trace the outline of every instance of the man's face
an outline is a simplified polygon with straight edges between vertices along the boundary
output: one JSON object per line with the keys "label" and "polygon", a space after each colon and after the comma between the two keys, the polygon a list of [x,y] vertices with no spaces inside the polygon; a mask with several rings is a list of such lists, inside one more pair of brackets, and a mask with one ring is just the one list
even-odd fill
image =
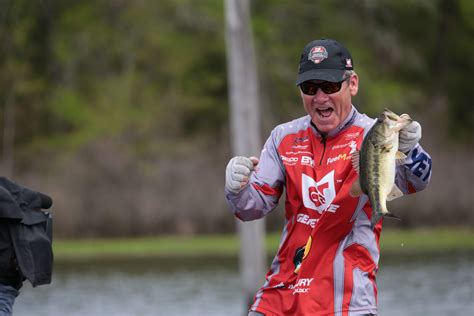
{"label": "man's face", "polygon": [[300,90],[303,103],[305,109],[320,132],[326,133],[337,127],[347,117],[351,110],[352,105],[351,98],[357,94],[358,88],[358,76],[354,72],[351,77],[342,83],[341,89],[337,92],[330,94],[326,94],[319,88],[314,96],[305,94]]}

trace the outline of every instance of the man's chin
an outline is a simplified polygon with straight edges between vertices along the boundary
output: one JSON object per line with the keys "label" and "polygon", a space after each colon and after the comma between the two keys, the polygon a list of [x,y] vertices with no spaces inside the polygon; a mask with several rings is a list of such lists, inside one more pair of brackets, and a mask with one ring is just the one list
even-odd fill
{"label": "man's chin", "polygon": [[318,118],[316,119],[312,119],[313,123],[321,133],[327,133],[337,127],[337,125],[334,121],[333,119],[322,119]]}

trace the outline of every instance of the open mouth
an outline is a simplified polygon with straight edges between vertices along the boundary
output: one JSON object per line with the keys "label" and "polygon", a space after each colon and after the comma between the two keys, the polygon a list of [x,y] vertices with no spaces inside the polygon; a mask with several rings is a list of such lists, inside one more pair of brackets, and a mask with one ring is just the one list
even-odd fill
{"label": "open mouth", "polygon": [[318,114],[320,116],[324,118],[330,117],[333,112],[333,109],[331,108],[318,108],[320,109],[316,109],[316,111]]}

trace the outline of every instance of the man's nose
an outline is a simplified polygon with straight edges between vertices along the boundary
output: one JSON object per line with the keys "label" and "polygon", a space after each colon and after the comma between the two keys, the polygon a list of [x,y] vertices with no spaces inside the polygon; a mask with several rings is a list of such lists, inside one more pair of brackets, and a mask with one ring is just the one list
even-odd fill
{"label": "man's nose", "polygon": [[325,101],[328,99],[328,94],[324,93],[319,87],[315,95],[314,96],[314,100],[318,103]]}

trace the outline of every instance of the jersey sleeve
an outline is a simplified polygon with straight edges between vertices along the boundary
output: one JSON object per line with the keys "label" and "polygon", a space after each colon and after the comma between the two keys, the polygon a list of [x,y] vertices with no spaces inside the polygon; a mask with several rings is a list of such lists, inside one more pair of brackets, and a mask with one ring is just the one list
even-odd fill
{"label": "jersey sleeve", "polygon": [[429,154],[423,149],[421,145],[417,144],[408,154],[404,164],[397,167],[396,178],[396,185],[406,194],[414,193],[423,190],[428,185],[431,177],[432,167],[432,160]]}
{"label": "jersey sleeve", "polygon": [[278,204],[279,199],[282,193],[285,180],[285,171],[279,154],[277,149],[279,141],[278,142],[276,130],[274,130],[266,142],[261,153],[259,163],[254,172],[252,172],[248,185],[237,194],[233,194],[232,192],[226,191],[226,199],[229,206],[233,213],[240,219],[244,221],[248,221],[261,218],[273,210]]}

